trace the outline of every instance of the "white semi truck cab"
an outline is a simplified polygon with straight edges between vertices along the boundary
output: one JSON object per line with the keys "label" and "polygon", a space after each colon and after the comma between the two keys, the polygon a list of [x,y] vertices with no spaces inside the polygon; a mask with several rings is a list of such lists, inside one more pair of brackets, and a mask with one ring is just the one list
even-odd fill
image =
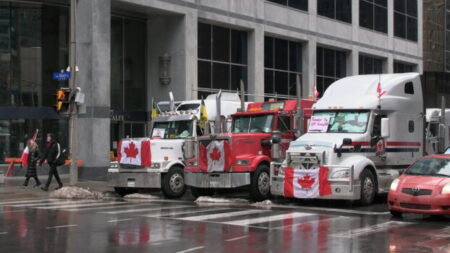
{"label": "white semi truck cab", "polygon": [[[271,194],[295,198],[312,198],[354,200],[359,200],[361,204],[368,204],[372,202],[376,194],[388,192],[392,180],[398,177],[400,171],[408,166],[423,155],[424,124],[423,99],[420,77],[417,73],[362,75],[343,78],[331,84],[322,97],[313,107],[313,114],[310,120],[308,132],[290,144],[285,160],[281,163],[271,163]],[[321,177],[314,178],[314,174]]]}
{"label": "white semi truck cab", "polygon": [[[208,96],[203,102],[204,109],[202,113],[202,100],[183,101],[179,103],[175,110],[164,112],[152,120],[152,129],[150,133],[150,137],[122,139],[118,148],[119,161],[112,162],[107,175],[108,185],[114,187],[117,193],[123,195],[134,192],[138,189],[153,188],[161,188],[166,197],[179,197],[184,194],[185,189],[183,169],[185,165],[182,148],[184,143],[187,139],[195,139],[206,132],[214,133],[214,122],[218,122],[218,114],[222,119],[236,112],[242,107],[238,94],[222,93],[218,101],[215,94]],[[206,124],[200,124],[202,117]],[[220,104],[220,110],[217,110],[217,104]]]}

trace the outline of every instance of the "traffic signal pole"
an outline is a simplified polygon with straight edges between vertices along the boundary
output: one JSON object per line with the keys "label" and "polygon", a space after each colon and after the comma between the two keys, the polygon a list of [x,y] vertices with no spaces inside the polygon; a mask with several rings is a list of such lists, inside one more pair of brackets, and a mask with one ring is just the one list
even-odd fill
{"label": "traffic signal pole", "polygon": [[[69,108],[69,141],[71,162],[70,167],[70,185],[75,185],[78,181],[78,169],[77,162],[78,158],[77,127],[77,121],[78,117],[77,112],[77,107],[74,101],[70,101]],[[76,79],[77,75],[76,58],[76,8],[77,0],[71,0],[70,13],[70,41],[69,62],[71,77],[69,80],[69,88],[71,88],[72,92],[76,90]]]}

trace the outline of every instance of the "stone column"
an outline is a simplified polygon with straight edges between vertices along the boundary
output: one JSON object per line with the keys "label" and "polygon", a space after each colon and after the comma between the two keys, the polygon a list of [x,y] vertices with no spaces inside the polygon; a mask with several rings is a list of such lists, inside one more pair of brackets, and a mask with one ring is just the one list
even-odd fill
{"label": "stone column", "polygon": [[254,29],[254,30],[248,33],[248,81],[246,93],[260,95],[258,96],[249,96],[249,101],[263,101],[264,99],[263,94],[264,96],[264,30],[263,25],[257,24]]}
{"label": "stone column", "polygon": [[106,179],[106,170],[109,165],[110,137],[110,55],[111,4],[109,0],[78,0],[77,15],[77,65],[79,69],[77,80],[77,84],[85,94],[85,105],[81,108],[77,126],[78,138],[78,156],[80,160],[84,161],[84,165],[80,167],[79,172],[80,179],[85,177],[102,179]]}

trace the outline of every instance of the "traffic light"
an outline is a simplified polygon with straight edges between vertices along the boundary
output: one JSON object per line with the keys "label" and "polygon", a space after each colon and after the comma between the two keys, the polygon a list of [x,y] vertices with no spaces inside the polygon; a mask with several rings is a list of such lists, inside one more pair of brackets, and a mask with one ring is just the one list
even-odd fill
{"label": "traffic light", "polygon": [[57,112],[62,113],[68,113],[69,111],[69,98],[71,90],[70,88],[61,88],[56,91],[56,101],[55,108]]}

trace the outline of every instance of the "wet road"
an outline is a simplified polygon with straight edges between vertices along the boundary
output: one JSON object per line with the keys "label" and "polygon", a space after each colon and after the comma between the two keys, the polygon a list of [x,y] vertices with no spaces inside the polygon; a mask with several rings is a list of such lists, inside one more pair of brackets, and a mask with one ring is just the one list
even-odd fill
{"label": "wet road", "polygon": [[449,220],[444,218],[425,218],[415,215],[408,215],[403,219],[393,219],[385,212],[376,212],[348,209],[331,209],[327,207],[302,206],[288,207],[268,206],[260,207],[243,204],[198,204],[188,201],[158,199],[136,200],[80,200],[76,201],[49,199],[11,199],[0,201],[0,252],[234,252],[450,252],[450,231]]}

